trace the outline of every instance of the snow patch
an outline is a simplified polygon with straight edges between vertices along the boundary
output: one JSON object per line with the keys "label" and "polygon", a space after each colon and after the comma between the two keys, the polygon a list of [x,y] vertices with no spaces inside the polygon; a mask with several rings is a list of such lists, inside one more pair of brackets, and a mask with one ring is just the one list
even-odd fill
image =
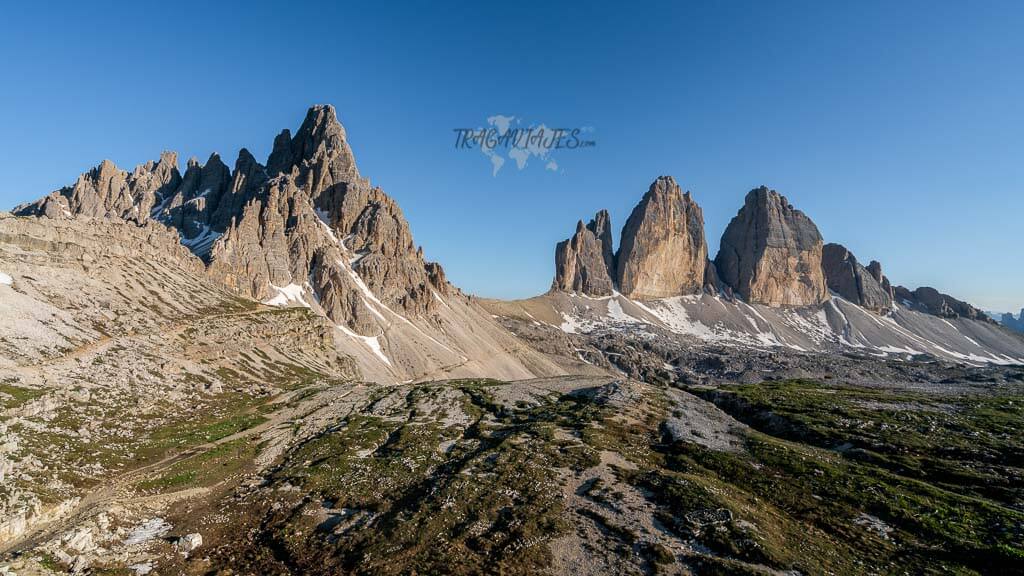
{"label": "snow patch", "polygon": [[215,241],[222,236],[222,233],[213,231],[208,225],[203,225],[202,231],[196,236],[190,239],[182,238],[180,243],[190,249],[193,253],[200,254],[208,253]]}
{"label": "snow patch", "polygon": [[642,320],[634,317],[626,313],[623,309],[618,299],[612,299],[608,301],[607,308],[607,316],[610,320],[625,323],[647,323]]}
{"label": "snow patch", "polygon": [[12,285],[13,281],[12,277],[4,272],[0,272],[0,284],[8,285]]}
{"label": "snow patch", "polygon": [[559,327],[564,332],[570,334],[588,333],[593,328],[590,324],[582,319],[563,312],[561,314],[564,320]]}
{"label": "snow patch", "polygon": [[341,244],[341,243],[335,234],[329,223],[329,216],[328,212],[318,208],[313,209],[324,228],[326,232],[335,244]]}
{"label": "snow patch", "polygon": [[277,295],[262,303],[274,306],[285,306],[293,302],[295,302],[304,307],[310,307],[303,297],[306,287],[303,285],[292,283],[286,286],[282,287],[271,284],[272,288],[277,291]]}
{"label": "snow patch", "polygon": [[340,324],[336,326],[346,335],[362,342],[369,347],[372,352],[385,363],[389,366],[392,366],[390,359],[385,355],[379,341],[380,336],[364,336],[356,333],[345,326]]}
{"label": "snow patch", "polygon": [[908,347],[903,348],[890,345],[883,346],[878,346],[877,349],[883,352],[891,354],[900,354],[915,355],[922,354],[922,352]]}

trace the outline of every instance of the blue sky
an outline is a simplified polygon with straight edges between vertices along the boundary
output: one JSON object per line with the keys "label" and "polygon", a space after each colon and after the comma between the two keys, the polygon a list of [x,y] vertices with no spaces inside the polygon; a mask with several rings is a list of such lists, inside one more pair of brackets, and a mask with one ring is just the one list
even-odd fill
{"label": "blue sky", "polygon": [[[23,4],[0,22],[3,78],[0,94],[0,210],[43,195],[107,157],[128,169],[169,149],[203,159],[216,150],[230,163],[243,145],[264,159],[278,130],[297,126],[309,104],[333,103],[348,133],[362,172],[398,200],[428,258],[442,262],[453,281],[468,292],[495,297],[525,297],[545,291],[551,282],[554,244],[600,208],[609,208],[616,231],[655,176],[671,173],[703,207],[711,251],[748,190],[762,184],[776,188],[815,220],[826,240],[846,244],[863,262],[878,258],[895,284],[930,285],[989,309],[1019,310],[1024,304],[1024,33],[1024,2],[756,2],[724,1],[645,3],[372,3],[331,6],[292,4],[111,3]],[[596,147],[557,154],[558,172],[532,161],[522,171],[508,164],[495,176],[479,151],[455,150],[453,128],[481,126],[495,113],[560,127],[592,126]]]}

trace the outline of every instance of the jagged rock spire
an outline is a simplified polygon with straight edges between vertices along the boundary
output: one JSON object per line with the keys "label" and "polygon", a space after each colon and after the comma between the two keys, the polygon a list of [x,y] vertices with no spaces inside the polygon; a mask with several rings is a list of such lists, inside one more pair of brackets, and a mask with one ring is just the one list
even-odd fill
{"label": "jagged rock spire", "polygon": [[601,210],[585,227],[581,220],[573,237],[556,245],[556,274],[552,286],[554,290],[582,292],[589,295],[602,296],[610,294],[617,288],[627,296],[641,299],[665,297],[696,293],[703,290],[708,263],[702,211],[688,193],[684,194],[672,176],[663,176],[655,180],[634,210],[623,229],[618,253],[613,253],[610,218],[607,211]]}
{"label": "jagged rock spire", "polygon": [[614,270],[614,260],[610,227],[610,218],[607,210],[600,210],[586,226],[582,220],[578,222],[575,234],[570,238],[557,244],[555,252],[556,275],[551,289],[557,290],[575,292],[598,296],[611,295],[614,289],[612,274]]}
{"label": "jagged rock spire", "polygon": [[[360,179],[353,154],[347,140],[346,132],[338,120],[334,107],[330,105],[315,105],[309,109],[303,122],[293,138],[289,130],[285,129],[276,137],[267,165],[270,177],[289,173],[295,168],[304,166],[316,168],[320,171],[329,171],[332,180],[337,181],[353,182]],[[317,174],[314,186],[323,187],[319,179],[324,174]]]}
{"label": "jagged rock spire", "polygon": [[120,169],[111,160],[104,160],[96,167],[79,176],[74,185],[62,188],[35,202],[15,207],[14,212],[20,215],[33,215],[61,218],[79,215],[102,218],[121,218],[141,224],[149,219],[151,210],[155,204],[178,187],[182,179],[177,167],[177,155],[172,152],[163,152],[158,161],[151,161],[137,167],[130,173]]}
{"label": "jagged rock spire", "polygon": [[362,334],[379,333],[391,319],[381,320],[381,310],[392,308],[413,315],[429,313],[436,306],[437,296],[451,293],[441,266],[424,261],[422,252],[416,250],[409,226],[396,202],[360,176],[345,132],[332,105],[311,106],[295,135],[286,129],[277,135],[266,169],[245,148],[240,151],[232,171],[215,152],[204,164],[190,159],[184,177],[178,171],[176,154],[168,153],[128,174],[107,160],[80,177],[74,186],[64,188],[37,202],[15,209],[22,215],[117,217],[142,223],[152,218],[178,230],[182,243],[206,261],[208,274],[243,293],[261,300],[273,298],[280,287],[295,285],[305,292],[308,301],[317,301],[332,319]]}
{"label": "jagged rock spire", "polygon": [[688,192],[684,194],[672,176],[663,176],[656,179],[642,199],[632,212],[623,229],[617,261],[616,278],[620,291],[625,295],[639,299],[668,297],[699,292],[703,289],[707,252],[702,211]]}

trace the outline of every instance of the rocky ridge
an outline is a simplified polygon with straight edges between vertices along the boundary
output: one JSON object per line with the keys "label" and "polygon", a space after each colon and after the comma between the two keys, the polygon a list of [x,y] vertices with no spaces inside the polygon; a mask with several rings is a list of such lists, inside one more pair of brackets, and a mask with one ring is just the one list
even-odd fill
{"label": "rocky ridge", "polygon": [[830,243],[823,246],[823,266],[829,289],[846,299],[876,313],[883,314],[892,309],[892,296],[888,281],[881,272],[881,264],[872,260],[870,269],[860,264],[852,253],[840,244]]}
{"label": "rocky ridge", "polygon": [[74,185],[56,191],[38,201],[15,209],[14,214],[62,218],[80,216],[123,219],[142,224],[154,221],[176,229],[184,245],[206,261],[211,276],[239,292],[262,301],[278,299],[319,304],[327,316],[361,335],[378,333],[384,324],[374,302],[364,295],[363,284],[384,304],[414,315],[430,314],[438,304],[432,292],[448,295],[453,292],[438,264],[427,263],[413,242],[409,226],[394,200],[359,175],[345,132],[331,106],[313,106],[293,138],[287,128],[277,136],[266,167],[243,148],[231,171],[214,152],[204,165],[191,158],[183,177],[177,169],[177,154],[165,151],[158,161],[143,164],[129,174],[107,160],[80,177]]}
{"label": "rocky ridge", "polygon": [[[927,286],[911,291],[891,284],[876,259],[864,266],[842,244],[825,244],[816,226],[807,215],[793,207],[784,196],[763,186],[748,192],[744,204],[723,233],[720,250],[714,261],[708,258],[701,210],[688,192],[684,194],[672,176],[656,178],[623,227],[618,252],[613,251],[608,211],[602,209],[586,227],[581,220],[573,237],[557,244],[555,256],[556,272],[551,291],[601,298],[616,295],[642,302],[706,294],[772,307],[819,307],[828,302],[831,292],[876,315],[887,316],[899,305],[942,318],[989,319],[982,311]],[[1012,329],[1018,321],[1010,315],[1005,324]]]}
{"label": "rocky ridge", "polygon": [[906,307],[944,318],[964,318],[992,322],[990,318],[981,310],[965,302],[943,293],[931,287],[920,287],[912,291],[902,286],[895,286],[894,291],[895,299]]}
{"label": "rocky ridge", "polygon": [[[592,296],[607,296],[616,290],[631,298],[647,300],[697,294],[703,292],[737,294],[749,302],[778,306],[803,306],[820,304],[829,298],[821,262],[823,241],[813,222],[776,192],[763,187],[749,192],[744,206],[726,229],[719,254],[713,262],[708,256],[702,210],[688,192],[684,193],[671,175],[656,178],[631,214],[622,230],[618,253],[612,252],[608,213],[604,211],[586,228],[580,221],[575,235],[557,246],[555,255],[556,273],[552,288],[560,291],[577,292]],[[602,233],[600,242],[595,232],[599,220]]]}
{"label": "rocky ridge", "polygon": [[183,176],[178,172],[176,155],[169,152],[129,173],[105,161],[69,186],[15,209],[14,214],[58,222],[67,219],[121,220],[145,227],[167,228],[196,258],[188,266],[199,266],[207,277],[236,294],[276,306],[304,306],[328,318],[338,329],[339,351],[355,357],[366,379],[393,382],[446,374],[516,378],[565,373],[560,366],[521,344],[448,281],[441,265],[425,260],[422,248],[415,245],[409,225],[395,200],[360,174],[346,134],[332,106],[320,105],[310,108],[295,135],[286,129],[277,135],[265,166],[242,148],[232,171],[213,153],[205,164],[190,160]]}

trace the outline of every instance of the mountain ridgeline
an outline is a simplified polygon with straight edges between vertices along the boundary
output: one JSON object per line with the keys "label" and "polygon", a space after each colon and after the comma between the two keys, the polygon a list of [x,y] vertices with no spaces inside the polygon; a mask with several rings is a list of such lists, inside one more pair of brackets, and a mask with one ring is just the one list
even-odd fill
{"label": "mountain ridgeline", "polygon": [[[426,261],[398,204],[359,172],[347,135],[331,105],[311,107],[297,131],[280,131],[264,164],[243,148],[231,168],[214,152],[204,164],[192,158],[180,173],[177,154],[169,151],[129,172],[105,160],[68,186],[14,210],[14,215],[49,221],[98,219],[172,234],[191,252],[204,277],[240,296],[277,306],[304,306],[332,321],[340,353],[354,357],[366,379],[395,381],[444,376],[536,377],[589,369],[587,361],[574,354],[547,355],[528,345],[521,332],[499,324],[504,313],[484,307],[449,283],[440,264]],[[982,311],[927,286],[913,290],[890,284],[877,260],[865,266],[844,246],[826,242],[812,220],[776,191],[763,187],[752,189],[722,235],[718,255],[709,254],[702,209],[672,176],[662,176],[653,181],[626,221],[615,249],[610,215],[604,209],[557,246],[551,296],[614,298],[601,319],[573,301],[555,298],[545,324],[565,332],[621,320],[659,326],[708,341],[826,351],[838,346],[866,347],[880,354],[938,354],[955,360],[1015,362],[1024,356],[1024,342],[995,325]],[[986,326],[953,325],[920,320],[919,316],[960,319]],[[804,316],[776,315],[773,310],[795,310]],[[718,299],[699,303],[692,297]]]}
{"label": "mountain ridgeline", "polygon": [[574,236],[556,245],[553,290],[604,298],[617,291],[627,298],[641,301],[701,294],[716,294],[770,307],[805,307],[822,305],[834,294],[881,316],[891,311],[896,303],[940,317],[990,321],[986,315],[975,307],[927,286],[913,290],[891,284],[878,261],[871,261],[865,268],[847,248],[835,243],[825,244],[817,227],[807,215],[793,207],[784,196],[764,186],[749,191],[743,205],[724,231],[716,258],[709,259],[702,212],[688,191],[684,193],[672,176],[657,177],[623,226],[618,252],[613,251],[610,216],[602,209],[588,225],[579,222]]}
{"label": "mountain ridgeline", "polygon": [[100,219],[162,229],[169,228],[196,257],[208,278],[242,296],[275,306],[303,306],[329,318],[340,331],[341,351],[357,357],[367,379],[402,381],[432,374],[495,375],[512,378],[564,373],[561,369],[514,338],[448,281],[440,264],[426,261],[397,202],[360,174],[344,130],[332,106],[320,105],[311,107],[294,136],[287,128],[278,134],[266,164],[260,164],[246,148],[240,151],[232,170],[214,152],[204,165],[190,159],[183,175],[179,172],[177,155],[170,151],[128,173],[107,160],[79,177],[75,183],[13,210],[15,215],[53,221]]}
{"label": "mountain ridgeline", "polygon": [[158,161],[144,164],[129,173],[106,160],[74,182],[34,203],[16,208],[15,215],[43,215],[53,218],[80,216],[120,218],[142,224],[153,220],[178,230],[182,243],[207,263],[211,275],[256,300],[289,299],[316,299],[329,317],[360,334],[374,334],[382,324],[371,303],[361,296],[360,279],[387,305],[413,314],[430,313],[438,303],[431,292],[448,293],[450,289],[440,266],[426,262],[413,243],[408,224],[395,201],[360,176],[344,130],[331,106],[313,106],[295,136],[286,129],[275,138],[272,152],[264,167],[243,147],[231,171],[214,152],[204,165],[191,158],[184,175],[179,174],[176,153],[164,152]]}

